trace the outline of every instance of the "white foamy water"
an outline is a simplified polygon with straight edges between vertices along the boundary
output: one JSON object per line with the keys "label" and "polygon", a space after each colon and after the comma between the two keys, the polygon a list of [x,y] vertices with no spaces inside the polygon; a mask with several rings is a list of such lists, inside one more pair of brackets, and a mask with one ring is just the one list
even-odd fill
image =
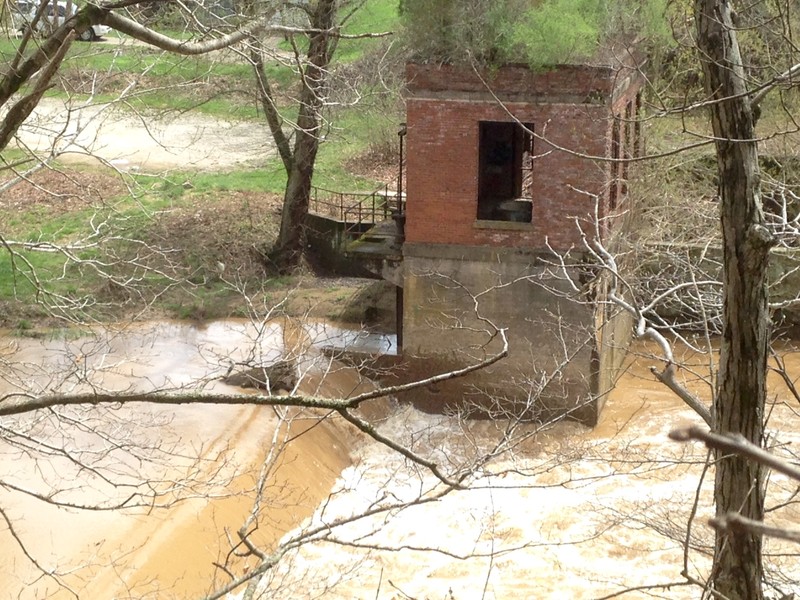
{"label": "white foamy water", "polygon": [[[601,424],[591,432],[569,422],[555,425],[480,470],[465,490],[453,491],[433,500],[444,488],[430,473],[384,447],[368,444],[361,448],[354,463],[337,482],[334,495],[305,526],[307,531],[329,525],[316,543],[304,546],[262,583],[263,598],[483,598],[578,599],[601,598],[630,589],[625,598],[699,598],[701,588],[682,585],[684,564],[689,574],[701,580],[707,575],[713,536],[706,523],[713,513],[710,491],[714,473],[706,473],[706,484],[697,495],[707,451],[697,444],[682,445],[666,439],[670,429],[703,422],[651,377],[646,369],[651,362],[642,359],[628,371],[609,400]],[[465,425],[447,417],[427,415],[403,405],[379,427],[383,434],[412,445],[424,456],[456,469],[495,443],[501,423],[478,422]],[[780,440],[796,442],[800,425],[796,409],[775,380],[772,424]],[[769,502],[774,505],[794,492],[797,484],[772,477]],[[800,591],[796,560],[775,558],[789,578],[780,591]],[[797,521],[798,511],[791,505],[768,517],[774,522]],[[336,522],[382,506],[387,510],[334,528]],[[800,375],[800,354],[789,354],[786,362],[794,378]],[[696,501],[689,553],[684,552],[687,524]],[[792,552],[796,549],[768,541],[766,552]]]}
{"label": "white foamy water", "polygon": [[[653,379],[646,368],[653,362],[643,359],[634,364],[609,399],[600,424],[591,431],[569,422],[538,430],[533,424],[520,425],[494,460],[483,462],[513,424],[496,421],[463,422],[385,400],[370,401],[359,413],[371,416],[380,433],[437,465],[450,478],[470,469],[464,490],[449,490],[427,470],[392,450],[358,435],[338,418],[313,427],[319,415],[297,414],[268,483],[277,494],[265,496],[259,514],[258,544],[270,551],[281,535],[285,543],[309,536],[260,582],[265,598],[447,598],[600,598],[633,587],[682,583],[685,530],[707,454],[701,446],[672,443],[665,436],[672,428],[701,421]],[[31,552],[45,568],[59,570],[81,598],[115,597],[132,588],[138,598],[195,598],[230,579],[212,563],[224,563],[231,547],[226,532],[236,532],[253,506],[253,479],[269,453],[277,422],[270,408],[201,405],[172,408],[137,406],[115,408],[107,439],[77,428],[65,428],[58,440],[105,456],[109,439],[151,443],[156,461],[118,458],[116,476],[130,482],[145,475],[183,476],[192,469],[197,497],[165,510],[108,512],[61,510],[4,490],[0,500]],[[287,352],[304,351],[305,392],[344,397],[368,386],[353,371],[319,355],[314,347],[361,336],[317,325],[218,323],[202,328],[166,323],[66,341],[4,338],[0,352],[9,370],[3,371],[4,385],[67,391],[92,383],[114,389],[168,385],[177,388],[200,380],[207,390],[232,391],[216,380],[235,362],[270,362]],[[124,492],[41,455],[23,459],[18,446],[4,445],[2,481],[62,490],[63,498],[96,500]],[[0,533],[0,585],[12,598],[75,597],[38,574],[6,530]],[[699,497],[687,565],[690,574],[701,578],[707,573],[711,533],[705,523],[712,512],[708,482]],[[783,442],[799,442],[797,408],[773,380],[775,401],[771,423]],[[698,598],[700,589],[676,585],[635,590],[625,598]],[[772,504],[794,492],[796,484],[780,476],[771,478]],[[768,517],[776,523],[798,522],[800,517],[791,504]],[[800,375],[800,354],[786,358],[793,377]],[[246,560],[228,565],[236,575],[256,564]],[[391,339],[363,336],[367,346],[392,344]],[[792,556],[784,558],[790,581],[798,577]],[[309,365],[321,358],[326,380]],[[34,418],[28,431],[41,433]]]}

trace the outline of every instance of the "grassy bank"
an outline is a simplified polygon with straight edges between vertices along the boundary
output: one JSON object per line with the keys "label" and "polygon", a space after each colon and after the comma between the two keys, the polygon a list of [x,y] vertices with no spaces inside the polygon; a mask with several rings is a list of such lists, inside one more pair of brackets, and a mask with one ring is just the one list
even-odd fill
{"label": "grassy bank", "polygon": [[[0,257],[0,299],[5,325],[25,329],[31,321],[73,305],[87,318],[111,319],[141,311],[195,319],[241,316],[278,305],[292,313],[313,311],[319,316],[336,317],[360,286],[326,281],[315,287],[312,275],[287,278],[271,278],[263,256],[276,236],[286,175],[277,156],[261,168],[220,173],[173,171],[166,177],[155,178],[54,162],[1,195],[0,231],[8,249]],[[73,44],[51,95],[72,98],[76,103],[117,101],[125,90],[123,108],[144,114],[196,112],[218,119],[260,122],[251,66],[230,50],[192,58],[174,56],[127,40],[111,39],[107,42]],[[343,40],[337,55],[331,105],[326,113],[326,128],[316,167],[315,184],[330,190],[373,190],[395,173],[396,128],[403,114],[397,97],[379,86],[375,68],[387,54],[386,40]],[[397,22],[396,1],[369,2],[347,25],[347,33],[393,30]],[[282,112],[290,122],[297,108],[293,101],[299,80],[289,65],[270,60],[266,67]],[[6,61],[19,45],[19,39],[0,40],[0,57]],[[371,70],[374,76],[359,80],[357,89],[349,89],[353,74]],[[17,151],[3,152],[7,164],[22,157]],[[311,303],[293,299],[303,293],[317,300]]]}
{"label": "grassy bank", "polygon": [[[30,324],[60,313],[62,306],[77,306],[73,316],[85,319],[115,320],[132,315],[202,320],[230,317],[245,317],[274,310],[284,314],[361,320],[347,305],[369,283],[339,278],[319,277],[311,268],[290,277],[274,277],[263,258],[277,232],[282,197],[258,189],[248,177],[206,175],[192,180],[172,176],[165,179],[127,176],[85,168],[65,168],[43,170],[3,194],[0,229],[9,250],[0,258],[0,326],[26,330]],[[103,200],[95,203],[86,197],[86,190]]]}

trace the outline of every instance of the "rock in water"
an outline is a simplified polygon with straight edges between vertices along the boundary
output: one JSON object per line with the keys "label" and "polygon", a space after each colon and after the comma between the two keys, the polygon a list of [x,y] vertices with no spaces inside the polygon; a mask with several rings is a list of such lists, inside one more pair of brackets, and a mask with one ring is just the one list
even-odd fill
{"label": "rock in water", "polygon": [[251,368],[226,375],[222,379],[226,384],[246,388],[254,388],[263,389],[271,393],[281,390],[292,391],[298,380],[296,364],[294,360],[280,360],[272,364]]}

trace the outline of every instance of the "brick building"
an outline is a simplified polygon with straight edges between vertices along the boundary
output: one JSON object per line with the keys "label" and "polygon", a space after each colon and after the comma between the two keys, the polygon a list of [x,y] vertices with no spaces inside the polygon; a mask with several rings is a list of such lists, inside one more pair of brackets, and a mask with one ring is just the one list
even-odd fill
{"label": "brick building", "polygon": [[627,161],[621,160],[638,154],[641,149],[638,119],[642,78],[638,69],[618,62],[612,66],[561,66],[543,71],[508,65],[483,74],[451,65],[407,65],[407,142],[405,242],[403,246],[403,342],[405,355],[432,357],[459,364],[484,357],[498,347],[498,338],[491,336],[484,318],[508,332],[510,356],[457,388],[437,401],[435,391],[424,402],[513,409],[533,415],[568,412],[587,423],[594,423],[624,352],[629,324],[612,316],[602,304],[603,284],[588,271],[570,273],[574,283],[586,293],[571,294],[572,284],[554,275],[551,265],[554,252],[580,251],[582,230],[592,235],[598,215],[602,237],[607,237],[626,198]]}

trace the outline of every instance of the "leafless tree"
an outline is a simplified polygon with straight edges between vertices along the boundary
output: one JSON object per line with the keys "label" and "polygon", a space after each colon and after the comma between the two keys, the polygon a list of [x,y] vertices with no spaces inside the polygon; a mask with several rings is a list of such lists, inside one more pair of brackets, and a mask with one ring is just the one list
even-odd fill
{"label": "leafless tree", "polygon": [[[364,1],[342,2],[338,1],[302,3],[276,1],[256,5],[248,2],[236,7],[240,12],[222,11],[221,15],[197,5],[178,7],[179,12],[194,35],[190,40],[171,38],[141,24],[125,14],[139,7],[135,1],[88,4],[61,22],[42,39],[33,36],[39,32],[38,23],[47,22],[48,2],[42,2],[24,29],[23,37],[0,82],[0,106],[6,107],[0,132],[0,148],[5,148],[21,126],[30,116],[57,75],[64,57],[75,39],[81,36],[90,26],[102,24],[165,52],[188,56],[207,54],[219,50],[247,44],[251,50],[242,52],[252,64],[256,78],[257,92],[276,146],[287,173],[287,180],[280,231],[271,259],[281,270],[292,270],[297,266],[305,248],[303,220],[307,212],[317,150],[325,135],[326,124],[324,114],[328,101],[332,62],[339,38],[373,37],[387,33],[372,33],[350,36],[342,32],[343,27]],[[286,121],[278,109],[278,102],[264,68],[264,56],[277,54],[265,48],[265,36],[281,34],[292,40],[292,57],[287,63],[297,74],[299,92],[296,101],[298,112],[296,119]],[[297,25],[283,24],[277,16],[298,15]],[[130,95],[133,82],[123,95]]]}
{"label": "leafless tree", "polygon": [[[766,94],[787,84],[798,67],[794,63],[784,68],[772,63],[761,81],[745,70],[745,59],[740,52],[731,7],[727,2],[697,0],[691,13],[696,50],[703,72],[703,95],[689,110],[702,107],[711,117],[711,134],[699,134],[706,143],[714,143],[718,210],[722,224],[717,237],[722,253],[715,252],[710,239],[697,239],[702,225],[695,207],[683,235],[691,244],[662,241],[655,255],[671,249],[670,259],[638,264],[640,274],[650,272],[644,284],[658,282],[645,293],[623,275],[631,257],[613,254],[598,232],[586,244],[596,263],[614,282],[607,300],[635,319],[635,337],[656,341],[661,348],[663,368],[653,370],[655,376],[694,409],[715,433],[738,436],[759,447],[765,443],[767,361],[769,354],[771,311],[768,288],[770,254],[776,246],[796,243],[791,195],[782,184],[774,188],[772,213],[766,218],[762,204],[762,178],[757,149],[759,141],[755,128]],[[762,536],[753,529],[717,529],[713,566],[704,585],[712,596],[731,599],[763,597]],[[734,511],[747,521],[760,522],[764,516],[765,483],[759,463],[738,455],[715,453],[715,506],[720,519]],[[701,327],[707,334],[720,332],[719,369],[712,363],[708,385],[710,404],[676,379],[679,362],[673,353],[675,340],[692,345],[681,330]],[[790,286],[791,294],[774,299],[773,309],[795,306],[798,298]],[[796,268],[777,257],[782,275],[770,283],[785,283]],[[785,39],[789,58],[795,55],[790,37]],[[626,207],[635,213],[636,205]]]}

